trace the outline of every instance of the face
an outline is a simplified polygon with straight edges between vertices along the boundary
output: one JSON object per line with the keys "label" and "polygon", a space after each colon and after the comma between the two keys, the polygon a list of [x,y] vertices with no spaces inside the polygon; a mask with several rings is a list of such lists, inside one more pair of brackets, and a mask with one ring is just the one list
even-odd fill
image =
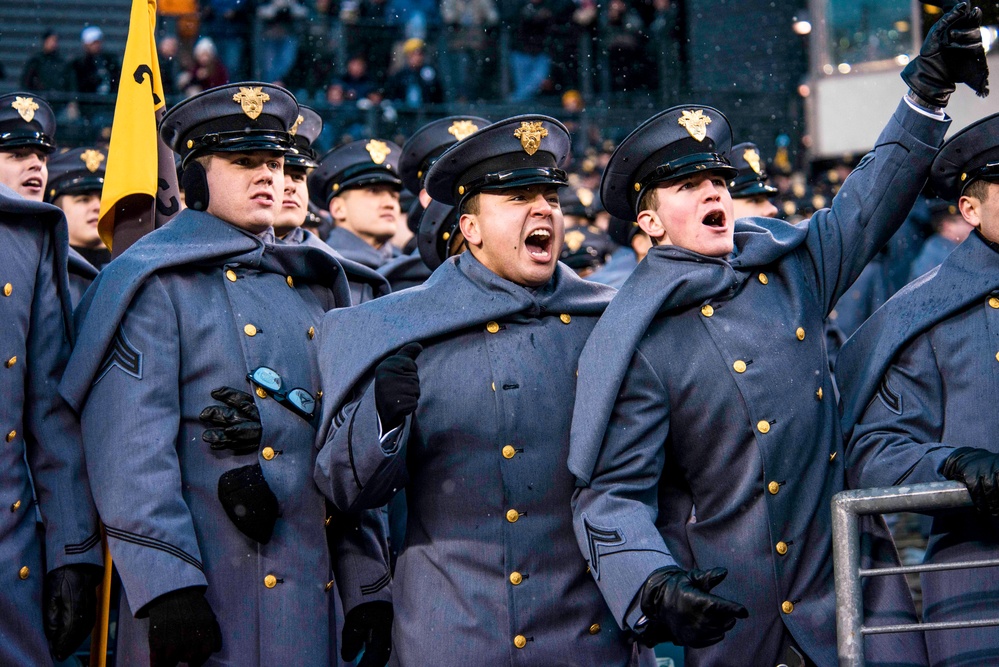
{"label": "face", "polygon": [[764,194],[760,194],[744,198],[733,198],[733,210],[735,219],[746,217],[776,217],[778,211],[775,205]]}
{"label": "face", "polygon": [[64,211],[68,225],[69,241],[70,246],[92,249],[101,247],[102,243],[98,231],[98,224],[100,212],[100,194],[96,192],[74,195],[62,195],[53,202]]}
{"label": "face", "polygon": [[12,189],[25,198],[36,201],[43,201],[47,179],[47,154],[39,149],[28,147],[23,147],[7,151],[0,151],[0,182]]}
{"label": "face", "polygon": [[550,280],[555,270],[564,239],[564,223],[556,185],[534,185],[495,192],[482,193],[478,195],[479,204],[478,213],[464,213],[460,219],[461,231],[472,253],[481,263],[500,277],[523,286],[536,287],[544,284]]}
{"label": "face", "polygon": [[283,197],[274,222],[275,235],[282,237],[293,229],[302,225],[307,215],[308,197],[307,176],[308,172],[306,168],[284,165],[284,182]]}
{"label": "face", "polygon": [[330,201],[330,212],[337,225],[350,231],[374,247],[379,248],[392,238],[397,233],[397,221],[400,214],[399,193],[395,187],[387,184],[376,184],[370,186],[348,189]]}
{"label": "face", "polygon": [[51,53],[58,49],[58,35],[50,35],[43,41],[43,50],[47,53]]}
{"label": "face", "polygon": [[724,177],[715,172],[704,172],[661,184],[657,189],[659,204],[655,211],[643,211],[639,213],[638,223],[656,245],[674,245],[707,256],[722,257],[733,251],[734,219],[733,204]]}
{"label": "face", "polygon": [[964,195],[959,198],[958,205],[963,217],[974,227],[978,228],[982,235],[987,239],[994,242],[999,242],[999,183],[988,183],[985,199],[981,199],[977,197]]}
{"label": "face", "polygon": [[282,196],[284,184],[283,153],[258,151],[247,153],[216,153],[211,155],[206,171],[209,191],[209,201],[207,212],[229,223],[255,234],[263,232],[274,224]]}

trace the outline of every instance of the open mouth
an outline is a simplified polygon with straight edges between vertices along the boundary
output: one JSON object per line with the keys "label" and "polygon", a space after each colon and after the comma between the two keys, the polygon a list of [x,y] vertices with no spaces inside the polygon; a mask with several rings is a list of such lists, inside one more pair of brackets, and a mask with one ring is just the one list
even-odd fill
{"label": "open mouth", "polygon": [[709,213],[702,219],[702,224],[711,227],[725,227],[725,216],[723,211],[717,210]]}
{"label": "open mouth", "polygon": [[272,206],[274,202],[274,197],[271,195],[266,193],[262,193],[253,196],[251,200],[259,204],[266,206]]}
{"label": "open mouth", "polygon": [[34,189],[39,189],[43,186],[40,177],[32,177],[22,182],[22,187]]}
{"label": "open mouth", "polygon": [[545,229],[537,229],[529,234],[525,241],[526,248],[531,256],[536,259],[543,261],[547,261],[551,257],[552,235],[550,231]]}

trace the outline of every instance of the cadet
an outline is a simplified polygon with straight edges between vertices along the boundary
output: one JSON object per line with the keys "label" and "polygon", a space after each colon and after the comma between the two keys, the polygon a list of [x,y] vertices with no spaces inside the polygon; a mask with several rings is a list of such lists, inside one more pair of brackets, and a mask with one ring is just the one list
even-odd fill
{"label": "cadet", "polygon": [[[999,425],[993,408],[999,377],[996,360],[996,331],[999,327],[999,176],[999,115],[993,115],[968,127],[945,143],[933,163],[931,179],[936,192],[957,202],[962,216],[976,230],[944,260],[943,264],[896,294],[858,330],[841,352],[838,378],[843,392],[844,430],[848,437],[847,468],[849,484],[863,489],[957,479],[968,487],[976,508],[934,514],[925,562],[935,564],[995,559],[999,546]],[[921,573],[925,622],[964,622],[992,617],[999,588],[999,567]],[[926,632],[930,661],[932,665],[995,664],[999,659],[999,634],[992,628]]]}
{"label": "cadet", "polygon": [[737,175],[729,181],[728,188],[733,201],[733,211],[735,220],[746,217],[776,217],[779,211],[769,198],[778,193],[777,188],[767,184],[768,176],[765,164],[756,145],[750,141],[733,146],[731,153],[732,166],[738,171]]}
{"label": "cadet", "polygon": [[318,166],[316,153],[311,145],[322,131],[323,121],[313,109],[302,106],[294,128],[293,138],[294,144],[284,157],[284,187],[281,205],[276,215],[274,231],[278,239],[285,243],[310,245],[333,254],[344,270],[351,292],[351,304],[355,305],[388,293],[390,289],[387,280],[372,269],[345,258],[303,226],[310,214],[308,209],[309,201],[308,175]]}
{"label": "cadet", "polygon": [[66,217],[68,227],[70,248],[68,265],[69,281],[73,305],[77,304],[98,273],[111,260],[111,255],[98,234],[101,198],[105,174],[105,153],[95,148],[78,148],[58,152],[49,159],[48,183],[46,187],[46,201],[62,209]]}
{"label": "cadet", "polygon": [[333,219],[334,227],[327,239],[327,243],[345,257],[376,270],[399,254],[389,241],[397,232],[397,220],[400,210],[399,199],[402,183],[398,175],[399,146],[389,141],[372,139],[353,142],[334,149],[323,156],[309,178],[310,197],[317,206],[329,211]]}
{"label": "cadet", "polygon": [[[81,414],[88,469],[96,480],[95,497],[123,585],[118,647],[121,664],[330,664],[335,644],[328,621],[331,562],[326,548],[324,499],[311,479],[315,455],[313,417],[320,389],[316,355],[316,330],[324,311],[350,303],[342,270],[330,254],[309,246],[274,244],[272,228],[283,183],[283,159],[299,109],[291,93],[270,84],[240,83],[204,91],[171,109],[161,121],[160,136],[183,160],[183,180],[190,206],[167,225],[144,236],[101,272],[78,310],[79,344],[59,390]],[[383,644],[368,649],[387,658],[390,611],[384,537],[342,522],[333,567],[347,611],[361,610],[343,634],[368,633]]]}
{"label": "cadet", "polygon": [[[987,73],[978,28],[981,13],[962,4],[935,24],[922,51],[903,75],[914,92],[902,101],[875,146],[845,183],[834,203],[798,227],[766,217],[735,220],[727,184],[736,175],[725,156],[731,145],[730,125],[718,110],[696,105],[676,107],[655,116],[632,133],[613,154],[601,182],[602,201],[613,216],[636,218],[656,244],[609,306],[581,355],[569,464],[581,487],[573,504],[578,541],[617,620],[650,642],[686,644],[688,665],[835,664],[836,654],[829,504],[833,494],[844,488],[842,445],[822,326],[835,301],[902,222],[925,181],[932,160],[949,124],[941,110],[960,73]],[[880,577],[868,581],[868,622],[915,616],[903,578]],[[926,660],[922,639],[906,635],[867,637],[869,659],[916,665]],[[882,523],[877,537],[890,546]]]}
{"label": "cadet", "polygon": [[[399,164],[399,174],[405,188],[418,196],[407,213],[407,224],[412,232],[418,236],[423,212],[429,206],[431,199],[424,186],[426,175],[432,165],[447,148],[489,124],[488,120],[473,116],[450,116],[424,125],[404,143]],[[387,277],[395,291],[423,283],[430,276],[430,270],[421,258],[421,254],[418,249],[411,254],[398,257],[378,270]]]}
{"label": "cadet", "polygon": [[490,125],[445,151],[427,175],[427,190],[436,205],[454,206],[461,212],[457,225],[437,226],[443,257],[467,244],[468,250],[444,262],[422,286],[396,293],[324,319],[323,374],[333,389],[326,398],[317,480],[341,510],[380,506],[405,486],[409,508],[407,541],[397,563],[393,593],[396,613],[393,654],[399,665],[632,665],[638,649],[616,626],[575,546],[568,504],[574,481],[564,466],[578,350],[614,291],[582,281],[557,261],[564,231],[557,190],[567,182],[561,166],[570,154],[569,135],[561,123],[546,116],[525,114]]}
{"label": "cadet", "polygon": [[933,199],[926,202],[934,232],[923,244],[918,254],[911,264],[909,278],[910,282],[942,263],[950,253],[970,235],[974,228],[963,216],[955,202],[938,199]]}
{"label": "cadet", "polygon": [[[0,521],[0,547],[6,582],[0,591],[0,664],[43,665],[68,658],[93,628],[96,611],[96,588],[101,578],[100,535],[82,455],[78,421],[55,390],[70,354],[72,309],[66,280],[67,238],[65,218],[57,208],[41,202],[45,186],[47,154],[52,150],[56,119],[46,102],[24,93],[0,96],[0,317],[5,324],[0,332],[0,428],[3,432],[0,489],[5,502]],[[43,525],[36,527],[39,511]]]}

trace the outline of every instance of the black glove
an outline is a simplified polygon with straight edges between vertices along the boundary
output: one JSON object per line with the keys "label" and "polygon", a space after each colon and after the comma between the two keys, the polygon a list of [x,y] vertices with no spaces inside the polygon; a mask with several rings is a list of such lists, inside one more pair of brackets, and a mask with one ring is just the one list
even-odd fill
{"label": "black glove", "polygon": [[969,491],[975,506],[982,514],[999,518],[999,455],[980,448],[962,447],[955,450],[945,461],[942,468],[942,474],[948,479],[963,483]]}
{"label": "black glove", "polygon": [[279,515],[278,501],[263,475],[261,467],[259,463],[227,471],[220,477],[218,485],[218,497],[227,515],[241,533],[262,544],[267,544],[272,536],[275,523]]}
{"label": "black glove", "polygon": [[981,98],[988,95],[988,68],[980,30],[982,18],[981,10],[963,2],[956,6],[935,23],[925,38],[918,57],[914,59],[903,69],[901,76],[911,90],[927,104],[937,107],[945,107],[957,83],[967,83]]}
{"label": "black glove", "polygon": [[258,450],[261,438],[261,425],[259,412],[251,395],[230,387],[222,387],[212,391],[210,396],[226,405],[212,405],[202,410],[199,419],[207,426],[212,427],[204,431],[202,438],[205,442],[210,444],[212,450],[218,451],[228,449],[237,454],[249,454]]}
{"label": "black glove", "polygon": [[708,571],[698,570],[685,571],[677,567],[666,567],[655,570],[647,579],[640,592],[641,610],[650,623],[640,637],[640,641],[647,646],[651,647],[664,641],[670,641],[676,645],[694,648],[703,648],[721,641],[726,633],[735,626],[737,619],[746,619],[749,613],[742,605],[708,593],[723,580],[728,572],[723,568],[714,568]]}
{"label": "black glove", "polygon": [[74,564],[60,567],[46,574],[44,580],[44,629],[53,655],[58,663],[68,659],[91,632],[95,624],[97,611],[97,589],[103,578],[103,569],[97,566],[86,564]]}
{"label": "black glove", "polygon": [[393,618],[393,607],[389,601],[374,601],[359,604],[350,610],[346,615],[342,633],[341,658],[348,662],[354,659],[363,647],[365,653],[356,667],[384,667],[388,662],[391,651],[391,634]]}
{"label": "black glove", "polygon": [[416,410],[420,395],[419,379],[415,359],[423,349],[420,344],[414,342],[404,346],[395,354],[386,358],[375,369],[374,391],[376,408],[382,423],[382,428],[387,432],[401,425],[405,417]]}
{"label": "black glove", "polygon": [[194,667],[198,667],[206,662],[211,654],[222,649],[221,631],[216,618],[200,587],[178,589],[156,598],[146,606],[149,620],[148,636],[151,667],[173,667],[182,661]]}

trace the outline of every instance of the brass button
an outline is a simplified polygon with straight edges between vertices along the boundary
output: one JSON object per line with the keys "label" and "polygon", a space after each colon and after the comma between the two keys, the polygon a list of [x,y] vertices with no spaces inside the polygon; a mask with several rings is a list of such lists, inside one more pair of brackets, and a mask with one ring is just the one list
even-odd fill
{"label": "brass button", "polygon": [[522,635],[516,635],[514,639],[514,644],[516,648],[521,649],[525,647],[527,643],[527,639]]}
{"label": "brass button", "polygon": [[275,587],[277,583],[277,578],[273,574],[269,574],[264,577],[263,583],[266,588],[271,589]]}
{"label": "brass button", "polygon": [[335,581],[331,580],[325,584],[324,588],[325,592],[329,592],[333,587]]}
{"label": "brass button", "polygon": [[268,446],[269,447],[264,447],[261,453],[262,457],[266,460],[271,461],[275,456],[275,450]]}
{"label": "brass button", "polygon": [[268,394],[267,393],[263,388],[259,387],[257,387],[255,391],[256,394],[259,398],[264,399],[268,398]]}
{"label": "brass button", "polygon": [[18,575],[21,580],[26,580],[30,574],[30,570],[26,565],[20,568]]}
{"label": "brass button", "polygon": [[795,334],[797,338],[799,341],[803,341],[805,337],[805,331],[802,327],[798,327],[796,330]]}
{"label": "brass button", "polygon": [[13,288],[11,283],[6,283],[3,288],[3,292],[5,297],[9,297],[12,293]]}
{"label": "brass button", "polygon": [[771,427],[768,421],[762,420],[757,423],[757,428],[760,433],[765,434],[769,432]]}
{"label": "brass button", "polygon": [[523,580],[523,576],[518,572],[514,571],[509,575],[509,579],[510,583],[516,586],[517,585],[521,584]]}
{"label": "brass button", "polygon": [[701,309],[701,314],[706,317],[711,317],[714,313],[713,307],[709,304],[705,304]]}
{"label": "brass button", "polygon": [[514,523],[519,520],[520,514],[518,511],[514,509],[507,510],[506,516],[507,522]]}
{"label": "brass button", "polygon": [[770,494],[775,495],[779,492],[780,487],[779,483],[775,481],[770,481],[767,487]]}
{"label": "brass button", "polygon": [[496,390],[494,381],[492,384],[491,382],[491,388],[494,393]]}
{"label": "brass button", "polygon": [[11,512],[14,512],[21,507],[21,500],[16,500],[11,506]]}
{"label": "brass button", "polygon": [[332,520],[332,516],[327,516],[324,520],[324,526],[327,527],[329,526]]}
{"label": "brass button", "polygon": [[6,436],[6,440],[8,443],[12,441],[16,438],[17,433],[16,430],[11,430]]}
{"label": "brass button", "polygon": [[792,602],[788,601],[784,601],[781,606],[783,613],[788,614],[793,613],[794,606]]}
{"label": "brass button", "polygon": [[783,556],[788,552],[788,546],[784,541],[780,541],[776,544],[775,548],[778,554]]}
{"label": "brass button", "polygon": [[286,277],[286,281],[289,287],[294,288],[294,283],[293,279],[290,275]]}
{"label": "brass button", "polygon": [[307,332],[307,335],[310,340],[314,339],[315,335],[315,330],[313,326],[310,326]]}
{"label": "brass button", "polygon": [[769,281],[767,275],[764,273],[759,273],[758,278],[759,282],[764,285],[767,285]]}
{"label": "brass button", "polygon": [[816,396],[818,400],[822,400],[823,396],[823,390],[820,386],[816,392]]}
{"label": "brass button", "polygon": [[999,298],[995,297],[990,297],[988,301],[989,306],[993,308],[994,309],[999,309]]}
{"label": "brass button", "polygon": [[999,361],[999,351],[998,353],[997,351],[996,356],[997,361]]}
{"label": "brass button", "polygon": [[833,452],[829,457],[829,461],[830,463],[834,461],[837,455],[837,452]]}
{"label": "brass button", "polygon": [[486,324],[486,329],[489,333],[494,334],[498,332],[500,327],[496,321],[491,321]]}
{"label": "brass button", "polygon": [[445,232],[442,234],[442,238],[444,241],[448,241],[450,238],[450,234],[449,232]]}
{"label": "brass button", "polygon": [[13,367],[16,364],[17,360],[17,356],[13,356],[5,362],[6,367],[9,368]]}
{"label": "brass button", "polygon": [[742,360],[736,360],[733,365],[733,369],[738,373],[743,373],[746,371],[747,367],[746,363]]}
{"label": "brass button", "polygon": [[257,328],[252,324],[246,324],[243,330],[246,335],[252,337],[257,334]]}
{"label": "brass button", "polygon": [[515,448],[511,445],[507,445],[502,448],[502,453],[503,457],[507,459],[511,459],[515,456],[516,452]]}
{"label": "brass button", "polygon": [[562,313],[560,316],[560,320],[565,324],[569,324],[571,321],[571,316],[567,313]]}
{"label": "brass button", "polygon": [[237,275],[232,269],[228,269],[225,273],[226,278],[231,282],[235,282],[237,279]]}
{"label": "brass button", "polygon": [[601,626],[597,623],[593,623],[589,628],[589,632],[591,635],[595,635],[599,633],[601,628]]}

